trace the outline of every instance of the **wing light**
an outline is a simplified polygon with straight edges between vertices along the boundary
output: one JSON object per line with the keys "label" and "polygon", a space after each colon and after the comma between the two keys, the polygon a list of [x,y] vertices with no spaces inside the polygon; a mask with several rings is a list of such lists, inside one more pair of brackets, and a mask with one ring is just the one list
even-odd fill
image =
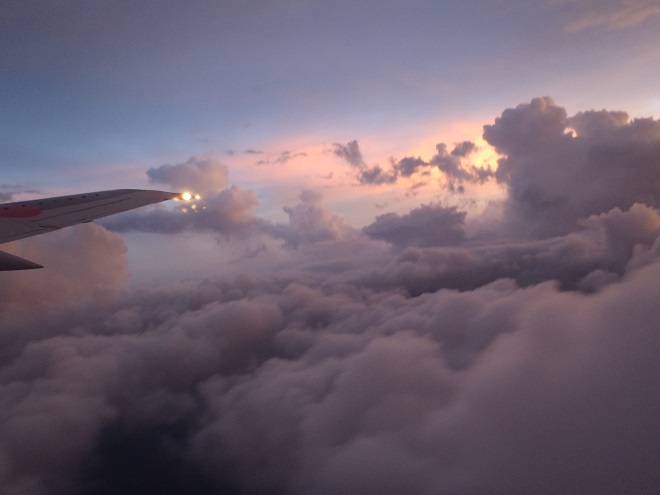
{"label": "wing light", "polygon": [[175,199],[183,200],[184,201],[197,200],[201,199],[201,195],[195,195],[189,192],[183,192],[176,198]]}

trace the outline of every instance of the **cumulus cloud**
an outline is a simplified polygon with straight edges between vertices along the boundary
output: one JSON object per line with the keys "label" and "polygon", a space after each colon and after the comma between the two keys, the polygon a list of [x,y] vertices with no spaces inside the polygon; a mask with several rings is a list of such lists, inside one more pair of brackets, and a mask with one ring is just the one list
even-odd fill
{"label": "cumulus cloud", "polygon": [[443,207],[439,205],[423,205],[404,215],[399,215],[395,213],[390,213],[378,216],[374,222],[363,229],[364,233],[373,238],[384,240],[398,246],[415,246],[424,247],[457,244],[464,239],[463,224],[466,216],[465,212],[458,211],[456,207]]}
{"label": "cumulus cloud", "polygon": [[322,194],[307,189],[300,194],[300,202],[296,205],[282,208],[288,217],[288,223],[275,223],[263,219],[254,213],[254,208],[259,203],[254,191],[242,189],[236,185],[214,196],[209,196],[193,202],[179,203],[173,209],[166,206],[134,211],[126,214],[113,216],[102,220],[102,225],[114,232],[129,232],[134,231],[147,233],[170,234],[185,232],[204,232],[219,235],[225,239],[238,238],[257,238],[261,236],[267,236],[284,242],[284,247],[294,249],[300,246],[321,242],[340,240],[354,234],[354,230],[343,217],[335,214],[322,205]]}
{"label": "cumulus cloud", "polygon": [[192,156],[187,162],[173,165],[168,164],[155,168],[151,168],[146,172],[151,182],[167,185],[178,191],[190,191],[196,194],[205,195],[217,194],[226,189],[228,177],[228,169],[223,163],[209,156]]}
{"label": "cumulus cloud", "polygon": [[[545,235],[533,240],[469,239],[464,230],[465,214],[457,209],[426,204],[404,215],[386,214],[358,233],[324,206],[320,194],[305,190],[296,205],[285,208],[289,224],[271,224],[254,216],[255,194],[233,186],[198,203],[199,213],[151,209],[139,221],[162,233],[191,229],[268,234],[293,247],[237,275],[208,274],[205,280],[150,287],[128,288],[124,244],[118,236],[91,224],[9,245],[13,253],[46,264],[47,269],[0,276],[0,485],[8,494],[76,495],[157,490],[162,493],[450,493],[653,493],[660,482],[657,375],[660,310],[660,216],[651,201],[640,201],[638,176],[647,176],[652,192],[658,166],[652,160],[657,122],[650,119],[630,122],[619,112],[587,112],[571,117],[545,98],[505,112],[485,133],[503,154],[497,177],[511,192],[503,214],[524,227],[567,213],[559,224],[573,227],[549,237],[549,223],[541,224]],[[563,189],[573,212],[521,194],[525,179],[547,198]],[[437,154],[443,159],[470,154],[470,145],[461,144]],[[135,228],[138,219],[117,215],[116,229]],[[612,199],[587,183],[611,186]],[[623,162],[632,177],[627,182],[618,171]],[[531,203],[528,217],[520,209]]]}
{"label": "cumulus cloud", "polygon": [[247,236],[259,230],[264,221],[254,214],[253,208],[259,203],[253,190],[244,190],[236,185],[215,195],[204,197],[200,200],[188,203],[178,203],[174,210],[165,206],[143,210],[138,210],[105,219],[101,223],[111,230],[118,232],[138,231],[152,233],[177,233],[187,231],[200,231],[213,232],[228,236]]}
{"label": "cumulus cloud", "polygon": [[507,215],[520,235],[538,237],[565,233],[574,229],[578,220],[616,208],[628,209],[637,202],[655,206],[660,198],[660,122],[651,118],[630,120],[624,112],[588,111],[569,117],[565,109],[556,105],[552,99],[546,96],[504,111],[494,124],[484,126],[484,138],[504,156],[498,162],[496,179],[508,187]]}
{"label": "cumulus cloud", "polygon": [[322,205],[322,195],[316,191],[306,190],[299,195],[300,202],[296,205],[291,207],[284,207],[284,211],[288,216],[289,224],[272,224],[266,227],[266,231],[277,238],[283,239],[288,247],[297,247],[304,244],[343,239],[353,231],[345,219],[331,212]]}

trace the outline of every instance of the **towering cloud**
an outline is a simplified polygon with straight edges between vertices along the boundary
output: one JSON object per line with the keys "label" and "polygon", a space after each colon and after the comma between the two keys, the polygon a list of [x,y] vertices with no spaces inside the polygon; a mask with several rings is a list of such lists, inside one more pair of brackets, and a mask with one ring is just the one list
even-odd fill
{"label": "towering cloud", "polygon": [[492,125],[484,126],[484,138],[504,156],[499,160],[496,175],[498,181],[507,185],[509,193],[507,204],[509,217],[518,232],[534,237],[540,237],[565,233],[574,229],[578,220],[618,207],[628,210],[636,201],[655,206],[660,198],[660,121],[652,119],[636,119],[630,122],[626,113],[621,112],[595,111],[583,112],[569,118],[564,108],[555,105],[551,98],[536,98],[531,103],[505,110]]}

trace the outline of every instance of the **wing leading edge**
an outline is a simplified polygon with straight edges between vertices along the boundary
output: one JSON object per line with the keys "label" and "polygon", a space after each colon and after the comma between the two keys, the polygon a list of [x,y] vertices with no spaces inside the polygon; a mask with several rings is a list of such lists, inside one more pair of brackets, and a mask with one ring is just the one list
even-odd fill
{"label": "wing leading edge", "polygon": [[[90,222],[96,219],[167,200],[184,198],[184,194],[150,190],[122,189],[118,190],[103,191],[19,202],[0,204],[0,244],[42,234],[77,224]],[[0,251],[0,271],[42,268],[38,264]]]}

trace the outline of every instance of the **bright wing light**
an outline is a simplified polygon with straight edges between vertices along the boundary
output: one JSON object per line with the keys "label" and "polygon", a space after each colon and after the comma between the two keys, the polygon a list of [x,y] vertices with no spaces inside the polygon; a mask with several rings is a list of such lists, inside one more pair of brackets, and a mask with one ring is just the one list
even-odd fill
{"label": "bright wing light", "polygon": [[185,192],[181,194],[181,198],[185,201],[188,201],[192,199],[192,194],[188,192]]}

